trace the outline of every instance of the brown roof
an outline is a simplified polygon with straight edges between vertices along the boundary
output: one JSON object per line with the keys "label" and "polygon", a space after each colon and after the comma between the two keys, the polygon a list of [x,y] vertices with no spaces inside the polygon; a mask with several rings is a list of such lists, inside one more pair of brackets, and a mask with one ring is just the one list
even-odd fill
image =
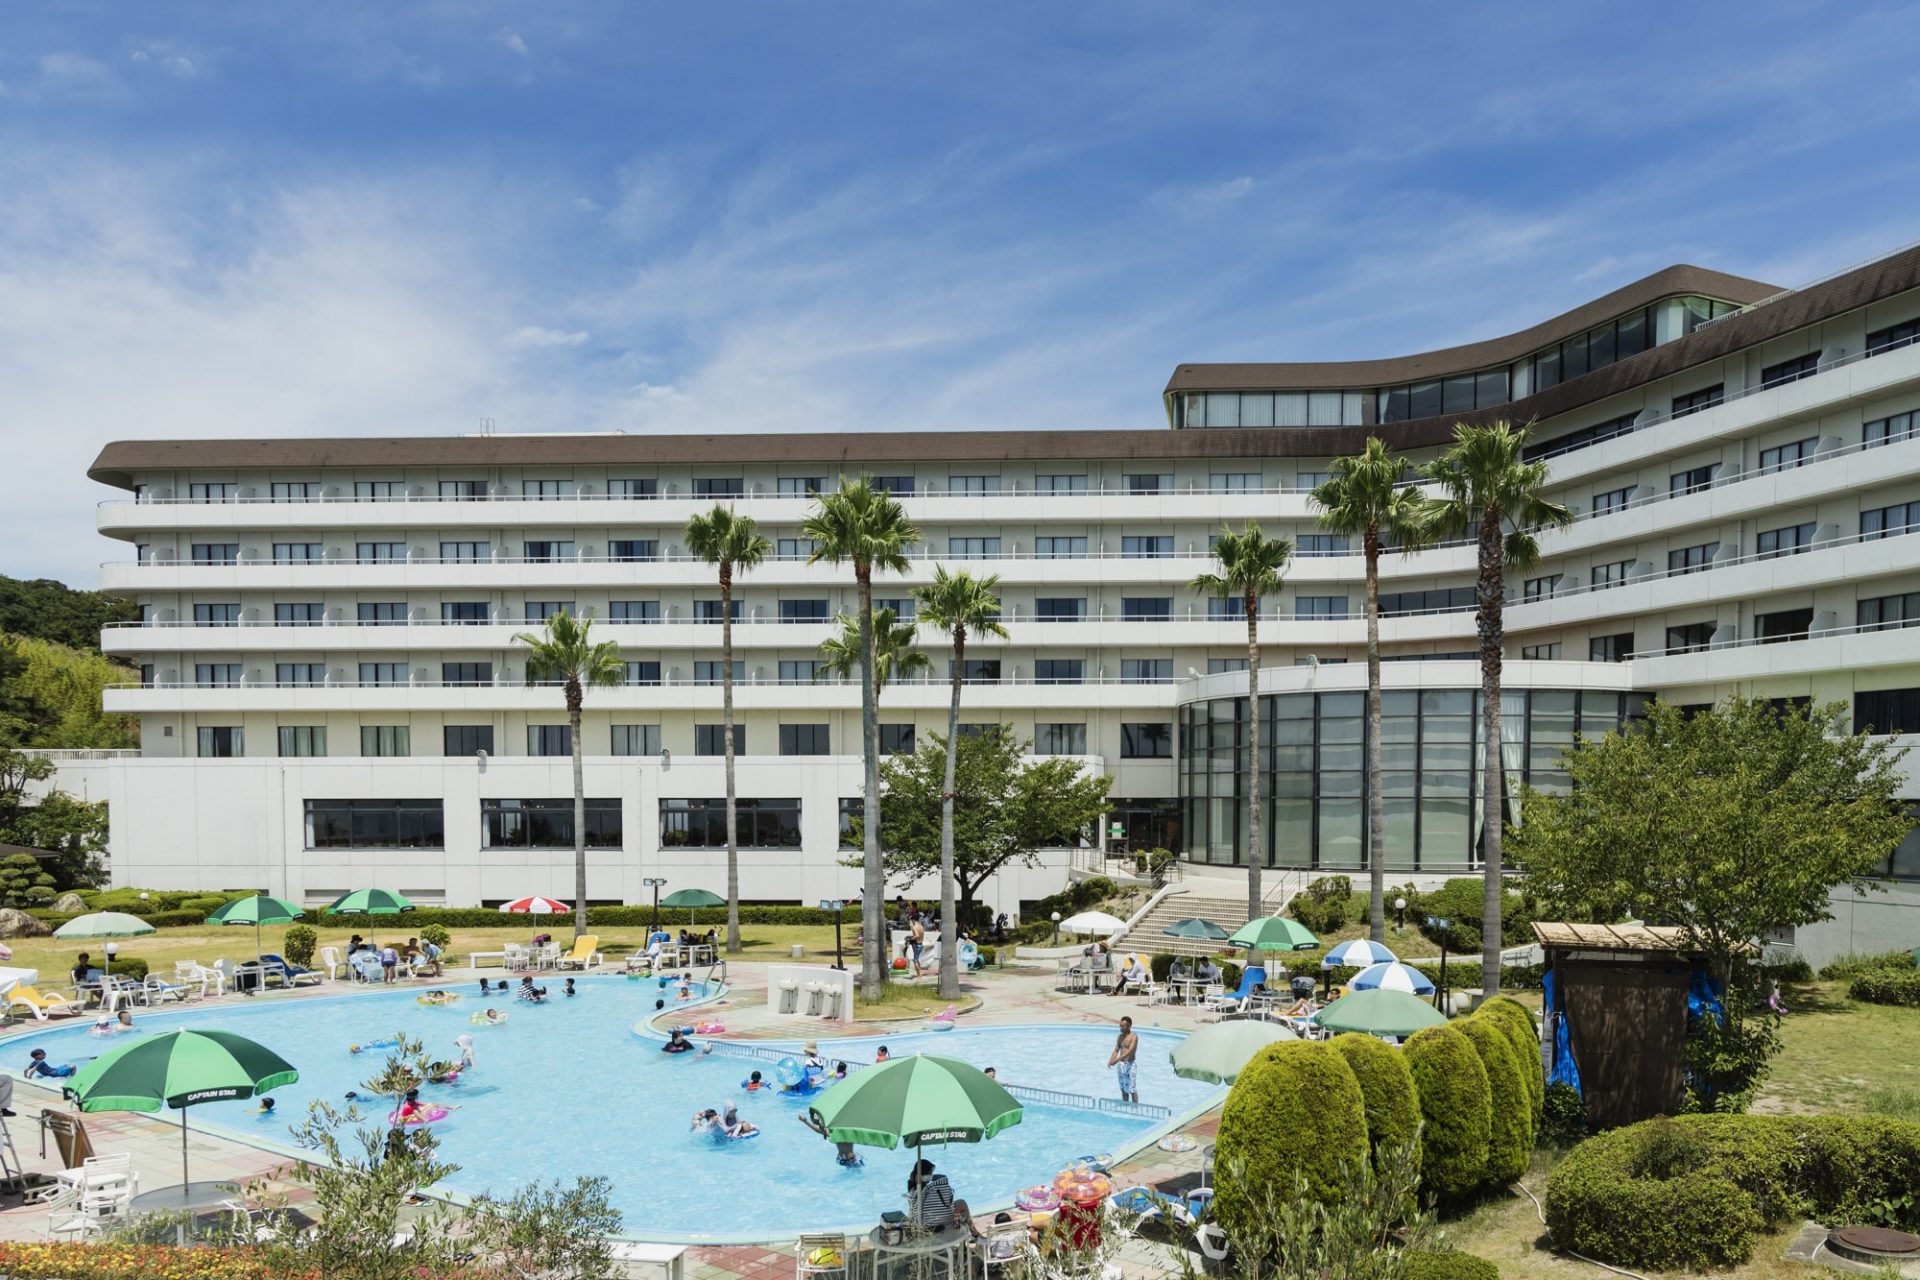
{"label": "brown roof", "polygon": [[1450,348],[1384,359],[1328,362],[1183,364],[1177,367],[1165,390],[1262,390],[1367,389],[1470,372],[1519,359],[1550,344],[1572,337],[1602,322],[1666,298],[1693,293],[1744,304],[1782,292],[1779,286],[1683,264],[1669,267],[1519,332]]}
{"label": "brown roof", "polygon": [[1608,925],[1588,923],[1534,922],[1531,927],[1538,943],[1544,947],[1573,948],[1645,953],[1678,952],[1688,950],[1684,930],[1670,926],[1652,926],[1636,923]]}

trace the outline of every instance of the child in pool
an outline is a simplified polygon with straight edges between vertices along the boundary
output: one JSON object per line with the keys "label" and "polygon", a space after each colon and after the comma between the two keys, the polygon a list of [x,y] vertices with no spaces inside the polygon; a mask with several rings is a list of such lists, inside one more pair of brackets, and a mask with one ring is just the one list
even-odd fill
{"label": "child in pool", "polygon": [[544,1002],[548,993],[546,988],[535,986],[531,975],[522,977],[522,983],[517,993],[517,998],[522,1001],[536,1003]]}
{"label": "child in pool", "polygon": [[271,1097],[264,1097],[259,1099],[260,1105],[252,1110],[252,1114],[268,1117],[276,1115],[276,1101]]}
{"label": "child in pool", "polygon": [[406,1093],[400,1106],[397,1110],[396,1117],[399,1123],[403,1125],[423,1112],[424,1108],[420,1102],[417,1089],[409,1089]]}
{"label": "child in pool", "polygon": [[731,1101],[725,1105],[722,1117],[722,1130],[728,1138],[735,1140],[751,1136],[758,1131],[751,1123],[740,1120],[736,1107]]}
{"label": "child in pool", "polygon": [[690,1129],[696,1134],[711,1135],[722,1131],[718,1114],[716,1110],[708,1108],[696,1112]]}
{"label": "child in pool", "polygon": [[741,1083],[741,1089],[750,1092],[765,1090],[767,1086],[760,1071],[756,1070],[751,1073],[749,1078]]}
{"label": "child in pool", "polygon": [[692,993],[690,987],[686,985],[682,985],[678,990],[676,997],[677,1000],[684,1001],[692,998]]}
{"label": "child in pool", "polygon": [[575,979],[570,977],[565,980],[565,984],[563,992],[564,996],[571,997],[577,994],[575,986]]}

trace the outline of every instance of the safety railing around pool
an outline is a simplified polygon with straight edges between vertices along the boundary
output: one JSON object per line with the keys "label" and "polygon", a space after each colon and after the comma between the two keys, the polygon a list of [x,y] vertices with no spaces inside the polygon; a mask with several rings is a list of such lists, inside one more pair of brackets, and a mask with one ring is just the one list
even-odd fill
{"label": "safety railing around pool", "polygon": [[[1087,1096],[1068,1092],[1020,1085],[1002,1084],[1006,1090],[1021,1101],[1121,1115],[1150,1120],[1165,1120],[1171,1118],[1171,1109],[1162,1106]],[[777,1062],[795,1057],[793,1050],[734,1042],[706,1041],[716,1055]],[[850,1070],[865,1068],[874,1064],[847,1059]]]}

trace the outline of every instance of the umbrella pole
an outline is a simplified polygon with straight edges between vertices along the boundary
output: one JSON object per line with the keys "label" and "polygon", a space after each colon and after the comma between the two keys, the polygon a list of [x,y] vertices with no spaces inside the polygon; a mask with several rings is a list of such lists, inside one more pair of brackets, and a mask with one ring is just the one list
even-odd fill
{"label": "umbrella pole", "polygon": [[182,1176],[183,1188],[190,1180],[188,1174],[187,1125],[187,1110],[183,1106],[180,1110],[181,1118],[181,1138]]}

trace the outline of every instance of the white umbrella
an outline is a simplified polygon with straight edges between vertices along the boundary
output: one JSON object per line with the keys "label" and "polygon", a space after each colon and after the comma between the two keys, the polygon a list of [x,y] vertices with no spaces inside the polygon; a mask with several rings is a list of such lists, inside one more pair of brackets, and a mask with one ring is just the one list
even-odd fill
{"label": "white umbrella", "polygon": [[1349,989],[1357,991],[1379,989],[1406,992],[1418,995],[1431,995],[1434,990],[1434,983],[1417,969],[1396,962],[1374,964],[1360,972],[1348,984]]}
{"label": "white umbrella", "polygon": [[1106,912],[1090,911],[1077,914],[1064,920],[1060,926],[1063,931],[1079,934],[1093,934],[1110,935],[1118,932],[1126,926],[1124,921]]}
{"label": "white umbrella", "polygon": [[1393,951],[1379,943],[1364,939],[1357,939],[1341,943],[1329,950],[1323,958],[1321,967],[1327,969],[1348,966],[1363,968],[1377,964],[1395,962],[1398,958]]}

